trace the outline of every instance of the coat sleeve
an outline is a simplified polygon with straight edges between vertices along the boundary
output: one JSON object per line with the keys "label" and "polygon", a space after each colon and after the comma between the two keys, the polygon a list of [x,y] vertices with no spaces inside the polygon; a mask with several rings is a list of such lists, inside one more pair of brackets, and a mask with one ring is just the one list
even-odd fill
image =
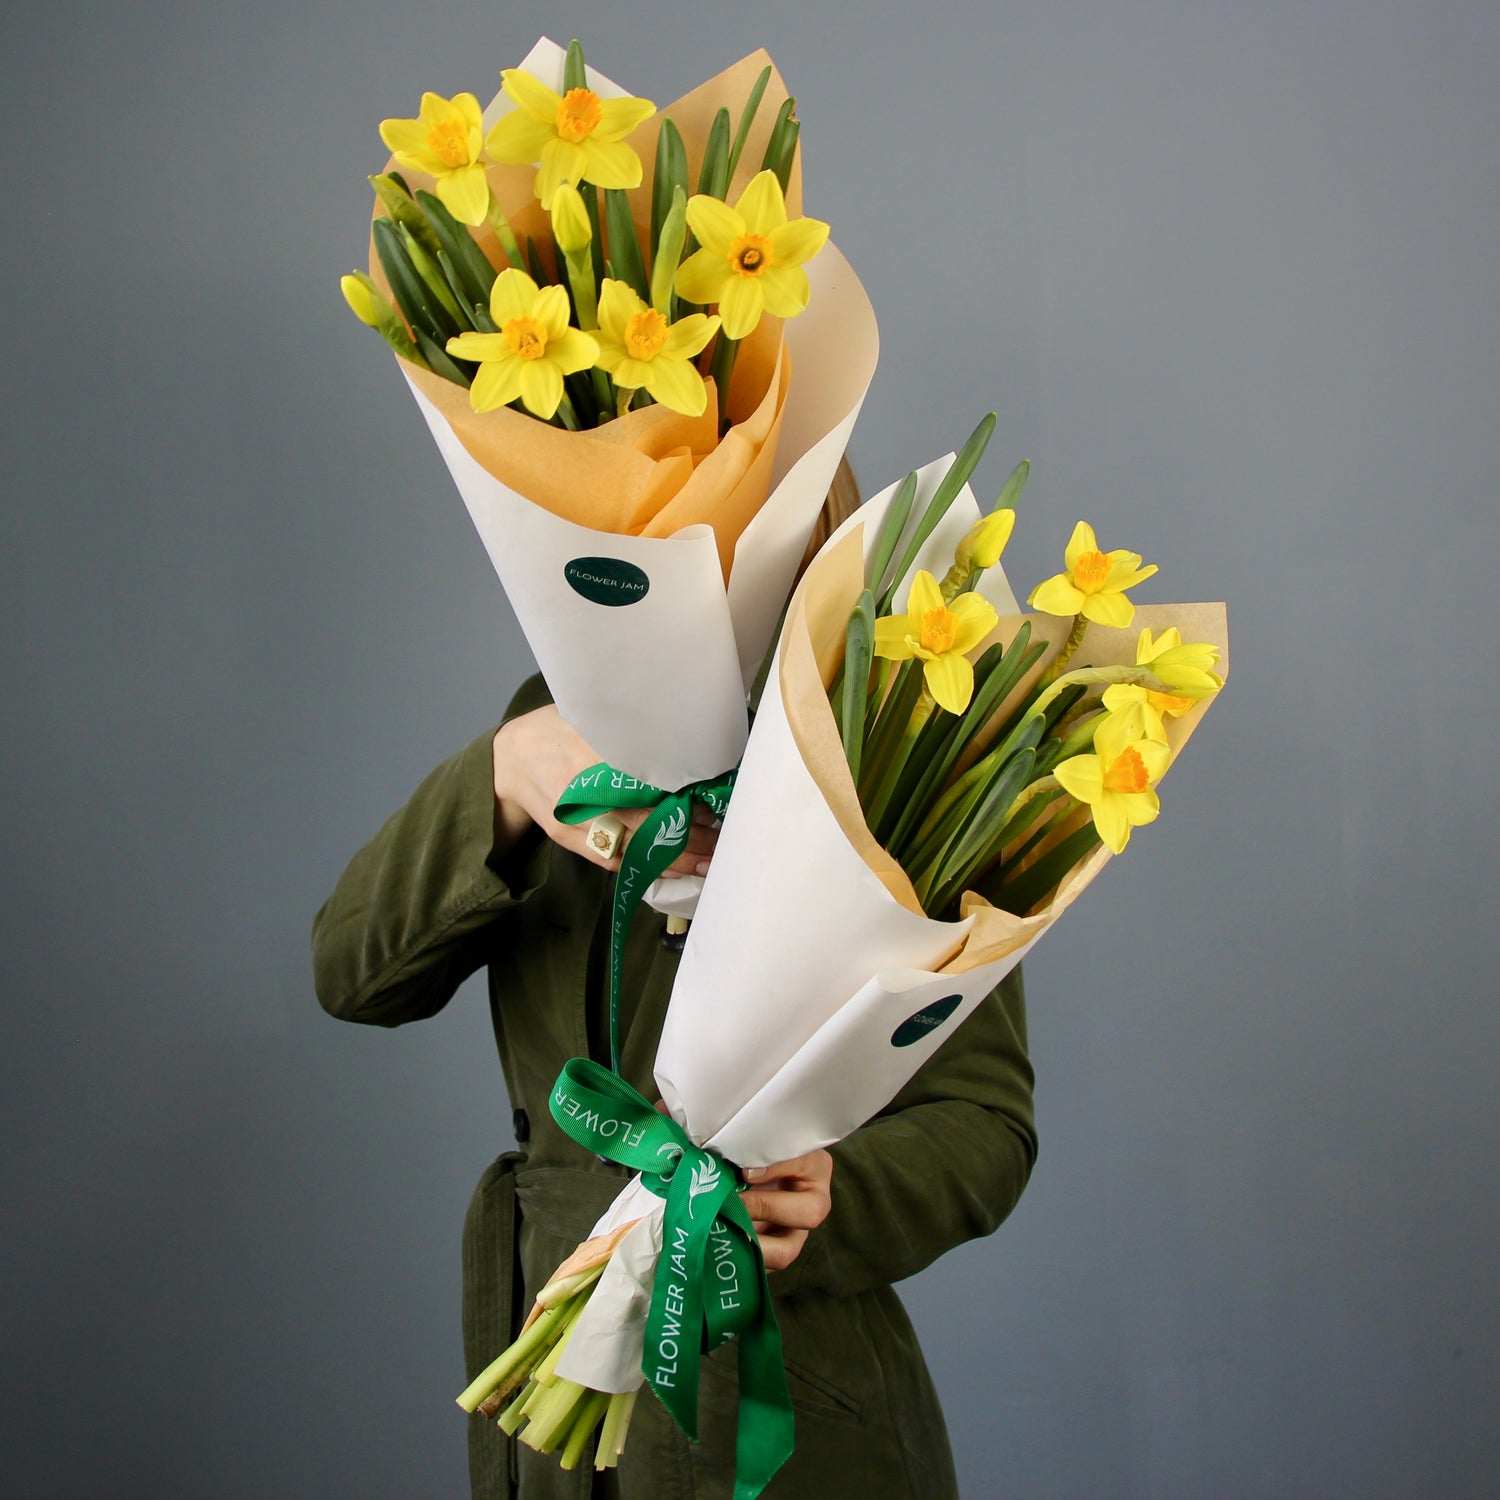
{"label": "coat sleeve", "polygon": [[814,1291],[840,1296],[856,1294],[909,1277],[961,1242],[993,1232],[1015,1206],[1028,1179],[1037,1151],[1032,1102],[1033,1074],[1027,1057],[1023,982],[1019,965],[981,1004],[881,1114],[832,1148],[831,1214],[809,1237],[799,1258],[770,1282],[779,1296]]}
{"label": "coat sleeve", "polygon": [[[493,729],[430,773],[411,798],[353,858],[313,923],[312,952],[316,992],[323,1008],[340,1019],[391,1026],[435,1015],[485,959],[491,924],[537,889],[547,878],[551,844],[534,829],[499,860],[494,855]],[[549,701],[538,677],[525,683],[507,709],[507,720]]]}

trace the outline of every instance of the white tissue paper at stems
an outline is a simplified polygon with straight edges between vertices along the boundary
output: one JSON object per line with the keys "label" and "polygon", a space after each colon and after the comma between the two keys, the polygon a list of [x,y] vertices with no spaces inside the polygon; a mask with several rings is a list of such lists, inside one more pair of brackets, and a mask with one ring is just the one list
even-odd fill
{"label": "white tissue paper at stems", "polygon": [[[506,487],[475,460],[440,412],[407,380],[451,472],[561,713],[605,762],[668,791],[725,772],[738,763],[747,737],[746,693],[768,645],[873,374],[879,346],[875,319],[864,288],[831,242],[808,264],[811,299],[805,313],[784,323],[783,335],[792,370],[768,499],[738,539],[727,585],[709,526],[691,526],[669,537],[636,537],[597,531],[560,518]],[[555,86],[561,83],[564,51],[544,39],[521,65]],[[618,95],[620,87],[591,70],[590,85],[603,95]],[[486,126],[511,106],[502,93],[486,112]],[[602,604],[578,591],[601,579]]]}
{"label": "white tissue paper at stems", "polygon": [[[841,1139],[882,1109],[1028,950],[1035,937],[1003,958],[954,975],[937,972],[962,944],[972,922],[937,922],[903,908],[849,842],[807,770],[790,730],[774,669],[769,677],[671,997],[655,1066],[655,1079],[673,1116],[693,1137],[743,1167],[785,1160]],[[557,1367],[562,1376],[604,1391],[638,1387],[645,1317],[661,1241],[661,1201],[634,1177],[595,1227],[595,1235],[640,1219],[616,1249]],[[980,513],[967,486],[911,565],[943,575],[951,564],[955,546]],[[828,543],[825,551],[862,522],[867,558],[896,486],[869,501]],[[921,470],[908,535],[953,459],[951,455]],[[988,572],[981,587],[1002,616],[1018,612],[1001,568]],[[909,577],[896,590],[903,604]]]}

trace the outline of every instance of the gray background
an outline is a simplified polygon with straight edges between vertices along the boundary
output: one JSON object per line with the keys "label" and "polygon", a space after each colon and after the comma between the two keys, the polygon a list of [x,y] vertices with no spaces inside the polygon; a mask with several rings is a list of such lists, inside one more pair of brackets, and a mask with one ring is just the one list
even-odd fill
{"label": "gray background", "polygon": [[1166,789],[1166,813],[1028,964],[1042,1154],[1026,1201],[995,1239],[960,1249],[905,1289],[945,1397],[966,1497],[1473,1496],[1498,1493],[1494,914],[1496,526],[1500,11],[1491,5],[1068,5],[793,5],[52,4],[7,4],[0,26],[0,118],[8,146],[3,241],[3,795],[0,1440],[6,1493],[26,1497],[413,1497],[463,1491],[457,1236],[470,1185],[510,1128],[482,1004],[471,987],[435,1022],[394,1033],[335,1025],[313,1003],[307,924],[347,857],[433,763],[491,722],[529,664],[518,632],[418,414],[379,346],[340,302],[336,275],[361,260],[379,118],[412,113],[422,87],[488,93],[539,33],[582,35],[598,65],[662,102],[765,43],[803,102],[810,210],[831,221],[878,309],[884,357],[851,450],[869,491],[959,442],[984,408],[1001,414],[980,487],[991,495],[1019,456],[1036,464],[1010,566],[1024,587],[1050,571],[1077,516],[1164,566],[1142,597],[1230,600],[1234,680]]}

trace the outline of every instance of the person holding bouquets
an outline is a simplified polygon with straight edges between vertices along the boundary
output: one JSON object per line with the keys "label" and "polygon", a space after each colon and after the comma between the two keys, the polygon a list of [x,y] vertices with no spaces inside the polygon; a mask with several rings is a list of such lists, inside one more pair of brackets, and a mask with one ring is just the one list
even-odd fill
{"label": "person holding bouquets", "polygon": [[[470,1377],[517,1333],[534,1296],[614,1199],[629,1174],[578,1147],[552,1120],[546,1102],[562,1064],[579,1053],[605,1061],[612,860],[590,848],[585,830],[551,817],[561,787],[597,758],[559,715],[541,678],[533,676],[514,697],[502,723],[437,768],[351,862],[314,924],[314,963],[319,1001],[335,1017],[391,1027],[436,1014],[470,974],[486,968],[495,1039],[515,1115],[518,1150],[500,1155],[479,1180],[464,1228],[464,1342]],[[795,1414],[796,1450],[764,1492],[767,1496],[939,1500],[958,1493],[942,1410],[911,1325],[892,1287],[959,1243],[992,1232],[1017,1203],[1037,1154],[1020,968],[1016,968],[878,1116],[827,1151],[768,1169],[745,1192],[767,1263]],[[604,1495],[646,1500],[669,1494],[712,1500],[733,1494],[738,1396],[733,1346],[704,1357],[698,1443],[690,1444],[650,1393],[640,1396],[618,1469],[565,1469],[484,1421],[469,1425],[472,1493],[487,1500],[542,1500]],[[645,1094],[679,957],[660,913],[639,911],[625,950],[622,1072]],[[693,874],[713,856],[714,828],[700,822],[672,873]],[[823,518],[836,524],[852,508],[842,475]]]}

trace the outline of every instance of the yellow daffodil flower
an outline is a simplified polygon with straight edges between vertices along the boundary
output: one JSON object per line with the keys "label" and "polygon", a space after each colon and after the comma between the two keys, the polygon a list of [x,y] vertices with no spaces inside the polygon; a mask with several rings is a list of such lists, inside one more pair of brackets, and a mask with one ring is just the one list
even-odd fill
{"label": "yellow daffodil flower", "polygon": [[1125,712],[1107,714],[1099,720],[1094,737],[1095,753],[1076,756],[1060,763],[1053,772],[1058,782],[1071,796],[1090,807],[1094,825],[1105,845],[1116,855],[1125,849],[1133,827],[1151,823],[1159,814],[1159,799],[1154,788],[1172,758],[1166,745],[1143,733],[1144,725],[1140,710],[1128,708]]}
{"label": "yellow daffodil flower", "polygon": [[965,593],[946,605],[934,576],[925,570],[916,574],[907,600],[907,614],[876,619],[873,652],[883,658],[900,661],[915,657],[923,661],[925,682],[935,701],[949,713],[963,713],[973,694],[974,670],[966,655],[993,629],[998,619],[995,608],[978,593]]}
{"label": "yellow daffodil flower", "polygon": [[707,404],[705,382],[691,361],[702,351],[719,327],[719,318],[695,314],[671,324],[623,281],[605,278],[599,299],[598,366],[611,375],[617,385],[626,389],[643,388],[659,403],[687,416],[700,416]]}
{"label": "yellow daffodil flower", "polygon": [[1137,643],[1136,665],[1147,667],[1176,694],[1194,700],[1210,696],[1223,687],[1223,679],[1211,670],[1219,662],[1219,649],[1208,643],[1183,643],[1176,627],[1170,627],[1153,640],[1151,629],[1143,629]]}
{"label": "yellow daffodil flower", "polygon": [[488,411],[521,399],[529,411],[541,418],[552,419],[563,399],[563,376],[593,366],[600,348],[594,339],[568,325],[569,304],[566,290],[560,286],[539,287],[525,272],[511,268],[497,276],[490,295],[490,314],[499,331],[495,333],[465,332],[447,341],[447,352],[457,357],[481,363],[471,388],[471,405],[476,412]]}
{"label": "yellow daffodil flower", "polygon": [[764,311],[785,319],[803,312],[811,296],[807,275],[800,267],[821,249],[829,234],[828,224],[808,218],[788,219],[780,181],[772,170],[755,175],[733,208],[709,195],[694,195],[687,204],[687,223],[701,246],[678,270],[674,286],[678,296],[691,303],[717,304],[726,337],[739,341],[754,330]]}
{"label": "yellow daffodil flower", "polygon": [[481,107],[472,93],[459,93],[450,100],[431,92],[425,92],[416,119],[386,119],[380,123],[380,136],[400,166],[433,176],[436,194],[457,220],[470,225],[480,224],[486,217],[490,195],[484,168],[479,162],[483,136]]}
{"label": "yellow daffodil flower", "polygon": [[1081,520],[1076,526],[1065,553],[1065,571],[1046,580],[1034,589],[1028,602],[1042,612],[1062,616],[1082,616],[1089,621],[1118,629],[1129,625],[1134,615],[1134,606],[1124,592],[1158,572],[1156,565],[1141,566],[1141,555],[1121,550],[1104,553],[1099,550],[1092,527]]}
{"label": "yellow daffodil flower", "polygon": [[1151,630],[1143,630],[1138,641],[1136,665],[1148,668],[1169,690],[1163,691],[1136,684],[1115,684],[1106,689],[1102,700],[1107,710],[1118,711],[1133,703],[1139,704],[1146,715],[1148,730],[1154,738],[1165,740],[1161,716],[1181,717],[1197,700],[1210,696],[1222,687],[1222,679],[1210,670],[1220,658],[1217,648],[1207,643],[1182,643],[1179,631],[1172,626],[1153,642]]}
{"label": "yellow daffodil flower", "polygon": [[560,95],[521,68],[502,71],[503,90],[518,108],[504,115],[489,132],[485,145],[495,161],[512,164],[540,163],[534,191],[545,209],[551,209],[554,193],[563,182],[575,186],[584,178],[599,187],[625,189],[638,187],[643,177],[640,158],[623,140],[656,111],[652,101],[632,97],[602,98],[589,88],[574,88]]}

